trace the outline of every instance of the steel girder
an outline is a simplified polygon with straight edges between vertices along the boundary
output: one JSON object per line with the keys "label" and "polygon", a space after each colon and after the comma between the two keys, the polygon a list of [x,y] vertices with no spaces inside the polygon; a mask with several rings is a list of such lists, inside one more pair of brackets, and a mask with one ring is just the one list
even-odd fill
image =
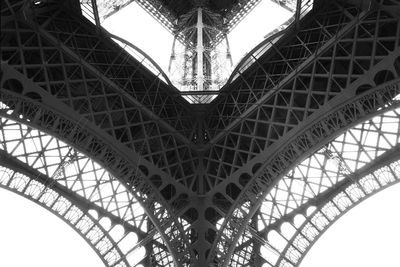
{"label": "steel girder", "polygon": [[105,131],[159,167],[163,172],[168,173],[187,187],[193,186],[192,170],[195,163],[194,154],[190,146],[193,145],[190,139],[195,129],[194,120],[187,109],[189,104],[179,97],[174,89],[170,88],[146,70],[126,52],[109,38],[103,35],[98,35],[95,26],[88,23],[85,19],[62,7],[42,11],[29,21],[4,24],[3,31],[8,40],[3,45],[3,56],[9,65],[22,67],[24,73],[47,91],[72,107],[85,117],[89,119]]}
{"label": "steel girder", "polygon": [[[107,61],[117,63],[115,68],[130,67],[128,83],[135,81],[134,75],[139,75],[138,79],[148,79],[149,73],[139,72],[140,65],[119,49],[111,55],[119,59],[109,58],[109,54],[105,53],[100,45],[96,46],[100,52],[96,54],[90,44],[74,38],[80,33],[78,28],[68,34],[73,41],[70,48],[57,40],[49,31],[44,30],[38,21],[43,18],[42,22],[49,26],[54,18],[46,16],[51,10],[61,12],[60,6],[55,10],[50,6],[49,10],[40,10],[40,14],[32,15],[33,10],[21,8],[17,13],[11,12],[2,19],[2,61],[2,76],[1,87],[15,93],[10,95],[2,89],[3,113],[8,112],[17,117],[22,115],[25,121],[34,122],[36,128],[41,128],[51,132],[77,147],[99,161],[127,185],[141,203],[164,240],[175,261],[180,265],[192,259],[187,245],[180,242],[189,238],[191,233],[186,233],[176,215],[182,212],[181,207],[187,202],[188,195],[183,193],[175,184],[168,181],[166,172],[146,160],[143,155],[147,153],[160,167],[166,161],[181,156],[190,162],[192,159],[185,143],[182,147],[176,146],[175,137],[180,134],[175,130],[168,133],[163,128],[164,121],[145,110],[144,104],[137,105],[138,101],[128,94],[130,90],[138,96],[143,91],[140,101],[146,103],[145,97],[152,101],[149,105],[156,107],[158,103],[145,94],[158,91],[158,87],[134,90],[128,87],[123,90],[108,80],[105,74],[84,61],[81,56],[71,49],[86,51],[84,44],[91,49],[87,52],[100,58],[106,66]],[[96,36],[98,42],[111,42],[111,50],[117,48],[116,44],[103,36]],[[183,165],[170,167],[176,169],[173,176],[178,172],[183,173],[179,168],[188,162],[177,160]],[[121,146],[124,141],[134,140],[140,143]],[[165,148],[163,156],[155,155],[160,148]],[[65,34],[69,31],[59,29],[61,34]],[[160,108],[166,110],[170,102]],[[162,84],[153,77],[155,84]],[[76,22],[68,26],[80,26]],[[178,110],[185,107],[177,104]],[[86,28],[88,35],[93,33]],[[184,259],[177,258],[185,254]],[[168,98],[175,98],[170,93]],[[46,108],[38,102],[45,103]],[[187,251],[182,254],[181,248]],[[141,86],[147,85],[145,80]],[[161,90],[161,94],[168,94]],[[170,245],[175,242],[175,246]]]}
{"label": "steel girder", "polygon": [[[141,204],[135,206],[134,203],[125,203],[132,208],[136,208],[143,207],[144,212],[148,214],[156,229],[151,230],[150,225],[147,229],[146,233],[141,235],[141,240],[133,249],[148,245],[153,246],[148,252],[150,257],[158,257],[164,262],[164,257],[171,265],[173,261],[180,262],[176,257],[185,255],[178,251],[187,248],[182,247],[182,228],[184,224],[175,217],[168,208],[168,203],[161,203],[165,199],[158,200],[157,191],[144,181],[139,168],[133,165],[130,168],[128,162],[121,160],[121,156],[116,156],[115,148],[110,149],[107,144],[100,142],[95,138],[93,133],[89,133],[84,131],[80,131],[80,127],[65,119],[61,118],[61,114],[54,114],[54,112],[49,112],[43,107],[38,107],[28,101],[11,96],[6,96],[2,93],[1,98],[2,105],[1,116],[11,118],[28,123],[36,127],[48,130],[64,139],[88,154],[104,165],[120,178],[119,182],[113,181],[112,188],[104,188],[105,182],[100,180],[98,184],[106,192],[93,194],[95,198],[101,194],[105,194],[106,201],[111,202],[110,206],[112,210],[107,212],[111,213],[119,209],[126,210],[124,202],[120,203],[120,207],[114,205],[121,200],[118,196],[123,187],[118,185],[120,182],[137,200],[133,201]],[[46,147],[39,153],[26,156],[27,158],[37,156],[38,158],[43,157],[47,154]],[[26,137],[22,135],[20,139],[14,139],[11,134],[12,141],[21,143]],[[153,239],[158,240],[160,234],[164,242],[156,242],[152,244]],[[32,144],[29,146],[21,145],[19,149],[27,147],[32,150]],[[71,192],[61,191],[66,194],[65,198],[69,198]],[[89,190],[94,190],[93,185],[89,183]],[[21,113],[30,118],[28,119],[21,117]],[[11,108],[3,103],[16,107],[19,109]],[[63,168],[64,160],[60,164],[60,169]],[[54,148],[53,146],[49,153],[51,158],[51,153]],[[161,248],[158,244],[166,243]],[[35,118],[29,116],[35,113]],[[185,233],[185,239],[190,233]],[[153,254],[151,250],[159,251]],[[36,164],[35,168],[41,167]],[[75,176],[70,179],[77,179]],[[50,181],[56,177],[51,177]],[[175,247],[171,244],[175,242]],[[44,164],[43,159],[40,163]],[[166,250],[175,252],[170,253]],[[55,166],[49,166],[54,169]],[[85,195],[91,201],[90,197]],[[20,156],[17,160],[21,160]],[[114,200],[112,196],[116,196]]]}
{"label": "steel girder", "polygon": [[[282,217],[266,212],[264,199],[286,182],[285,175],[295,164],[328,143],[340,131],[358,121],[367,119],[378,110],[392,109],[398,103],[392,99],[399,93],[397,77],[399,77],[399,16],[398,7],[387,1],[368,10],[360,10],[351,5],[335,3],[325,9],[319,7],[302,22],[298,31],[292,30],[292,37],[284,37],[225,90],[204,116],[184,103],[175,92],[145,70],[133,59],[81,17],[50,5],[39,10],[26,7],[19,1],[7,1],[10,8],[2,9],[2,67],[1,92],[2,116],[42,129],[75,147],[110,171],[143,207],[155,227],[164,240],[147,251],[160,252],[158,264],[172,264],[172,258],[180,265],[259,265],[264,262],[258,250],[267,245],[266,236],[287,219],[299,208],[299,213],[320,194],[306,198],[296,207],[272,201],[272,209],[283,213]],[[292,260],[288,255],[299,249],[288,242],[287,248],[279,251],[281,258],[272,264],[296,264],[302,256]],[[152,232],[142,239],[144,244],[157,244]],[[281,211],[282,205],[287,209],[286,213]],[[397,81],[390,86],[389,80]],[[265,224],[263,229],[257,224]]]}
{"label": "steel girder", "polygon": [[[116,177],[123,183],[139,202],[153,223],[157,230],[155,233],[161,234],[174,260],[179,263],[178,255],[180,257],[186,254],[178,251],[182,249],[188,251],[188,246],[181,240],[186,240],[190,235],[190,233],[185,233],[182,222],[177,220],[176,214],[180,212],[179,207],[183,202],[172,201],[171,205],[167,203],[160,193],[149,180],[145,178],[145,175],[156,175],[154,171],[147,173],[144,165],[138,165],[138,163],[144,164],[142,160],[134,161],[135,155],[131,154],[122,147],[117,145],[89,127],[85,121],[74,120],[75,114],[70,110],[70,114],[62,113],[57,113],[57,108],[50,108],[32,99],[27,91],[28,98],[19,94],[7,92],[3,89],[0,93],[1,104],[0,116],[7,117],[32,125],[36,128],[51,132],[55,136],[73,145],[107,168]],[[34,84],[31,84],[17,75],[13,77],[12,70],[4,68],[5,72],[2,78],[2,87],[13,90],[16,88],[26,88],[35,89]],[[44,97],[40,100],[47,104],[52,101],[48,97]],[[64,107],[59,103],[61,109],[68,113],[68,108]],[[191,257],[187,255],[182,260],[189,261]],[[150,240],[146,240],[145,244],[151,240],[151,235]]]}
{"label": "steel girder", "polygon": [[[128,262],[123,258],[123,254],[110,236],[107,230],[89,213],[84,212],[70,201],[48,187],[31,179],[27,176],[6,167],[0,166],[0,178],[1,182],[0,187],[4,188],[21,195],[31,200],[45,208],[62,219],[81,235],[96,252],[102,260],[105,266],[111,266],[115,259],[122,259],[117,266],[130,266]],[[132,238],[126,238],[132,240]]]}
{"label": "steel girder", "polygon": [[1,118],[1,132],[0,136],[1,147],[0,154],[1,174],[1,186],[24,195],[52,211],[69,223],[77,232],[81,234],[96,251],[106,266],[130,266],[127,256],[135,244],[135,233],[141,240],[146,236],[148,225],[148,219],[143,210],[137,209],[139,204],[118,180],[114,178],[98,165],[69,146],[53,137],[10,120]]}
{"label": "steel girder", "polygon": [[[246,72],[219,97],[212,113],[208,114],[205,127],[208,132],[210,148],[205,154],[209,188],[213,188],[246,164],[263,150],[277,141],[337,95],[341,94],[356,81],[367,79],[368,73],[384,57],[392,57],[392,53],[398,46],[398,17],[385,18],[385,12],[381,11],[358,14],[352,6],[344,10],[333,1],[333,6],[328,6],[326,12],[320,12],[314,17],[309,17],[310,25],[302,25],[302,30],[285,45],[276,44],[275,48],[278,52],[272,51],[256,61],[251,69]],[[380,29],[389,28],[393,31],[390,36],[378,36]],[[365,80],[366,86],[373,84]]]}
{"label": "steel girder", "polygon": [[[211,251],[220,254],[221,259],[226,259],[228,254],[233,252],[233,245],[228,250],[229,244],[235,244],[239,237],[237,225],[245,226],[254,213],[246,218],[247,210],[241,210],[242,203],[248,203],[254,212],[258,204],[255,200],[264,197],[260,192],[270,191],[270,183],[277,180],[276,176],[281,174],[289,163],[301,155],[299,146],[304,148],[315,141],[305,139],[302,143],[294,144],[292,150],[280,155],[276,152],[295,141],[295,137],[324,116],[328,123],[321,127],[333,134],[338,127],[340,121],[349,121],[348,114],[336,115],[339,120],[330,122],[328,115],[333,114],[338,106],[387,80],[399,77],[398,65],[399,47],[399,19],[381,8],[359,13],[347,8],[339,12],[330,6],[329,12],[324,15],[325,21],[346,21],[345,16],[353,14],[353,20],[338,28],[336,23],[333,27],[320,28],[314,32],[314,26],[309,30],[311,42],[309,46],[314,48],[314,52],[305,56],[300,69],[285,69],[270,91],[264,89],[271,75],[262,68],[262,58],[248,72],[248,79],[265,81],[261,87],[253,83],[239,82],[243,86],[220,98],[227,99],[232,95],[244,98],[243,102],[234,103],[238,109],[242,107],[243,113],[231,111],[235,108],[221,106],[222,111],[220,120],[221,126],[226,118],[232,118],[231,124],[224,124],[225,130],[221,131],[218,136],[210,141],[210,152],[206,157],[208,164],[207,174],[215,181],[220,178],[210,190],[215,212],[223,222]],[[268,53],[265,57],[265,66],[271,65],[272,70],[279,67],[278,61],[268,58]],[[260,99],[250,104],[255,97],[252,91],[265,91],[260,94]],[[282,57],[282,53],[270,52],[269,57]],[[312,24],[322,25],[318,20],[312,17]],[[396,90],[383,101],[391,101]],[[307,27],[301,26],[301,33],[307,33]],[[268,168],[269,174],[261,175],[264,168]],[[281,59],[282,64],[289,65],[288,60]],[[279,79],[289,79],[279,85]],[[387,29],[391,32],[391,38],[386,33]],[[367,102],[363,110],[370,108]],[[237,93],[243,87],[244,93]],[[228,226],[231,221],[238,221]],[[328,36],[323,35],[332,30]],[[389,44],[391,49],[384,48]],[[329,16],[329,13],[339,15]],[[366,49],[363,44],[371,48]]]}
{"label": "steel girder", "polygon": [[[20,123],[6,118],[0,118],[0,165],[9,170],[2,169],[1,186],[21,194],[51,210],[61,217],[83,236],[97,252],[106,266],[131,266],[140,262],[147,263],[152,261],[163,262],[172,265],[173,260],[157,229],[151,223],[141,205],[133,196],[127,187],[99,165],[60,140],[45,133],[31,128]],[[9,175],[12,171],[20,174],[15,174]],[[142,247],[142,253],[136,253]],[[169,231],[165,225],[164,231]]]}
{"label": "steel girder", "polygon": [[[124,202],[122,194],[129,194],[129,192],[122,192],[116,188],[111,190],[104,190],[104,186],[110,183],[109,188],[117,186],[113,183],[119,183],[116,179],[111,183],[109,175],[105,175],[105,171],[88,158],[54,138],[8,119],[1,119],[1,148],[8,150],[12,157],[2,154],[2,164],[32,177],[33,183],[30,179],[17,176],[21,180],[15,181],[2,177],[2,185],[28,195],[33,199],[37,198],[38,202],[46,200],[45,205],[51,208],[60,207],[44,195],[50,193],[45,187],[57,192],[61,192],[63,197],[59,197],[74,204],[79,207],[84,203],[85,214],[90,210],[96,210],[100,215],[98,220],[111,215],[101,209],[110,208],[109,212],[117,211],[118,216],[111,218],[113,225],[110,230],[120,226],[113,224],[120,222],[121,213],[125,215],[123,219],[129,222],[133,217],[119,211],[132,207],[132,203],[117,207]],[[386,112],[380,115],[358,127],[358,129],[367,129],[371,132],[371,126],[367,127],[365,125],[374,125],[374,130],[380,133],[387,141],[384,149],[382,143],[376,142],[378,150],[371,145],[367,149],[380,157],[353,175],[351,179],[338,180],[337,186],[331,191],[326,191],[319,195],[309,199],[312,203],[307,203],[306,208],[302,207],[292,210],[296,213],[289,216],[302,215],[314,205],[318,205],[318,210],[322,210],[328,219],[318,224],[314,221],[321,221],[321,213],[314,212],[309,216],[314,220],[307,225],[307,231],[303,230],[307,224],[302,223],[297,232],[301,240],[291,238],[297,242],[288,242],[288,246],[301,246],[302,252],[319,236],[314,233],[322,233],[322,227],[328,227],[330,223],[333,223],[335,218],[368,195],[379,189],[398,181],[398,175],[399,167],[398,163],[394,163],[384,169],[381,168],[389,163],[397,160],[400,155],[398,145],[391,149],[386,146],[400,141],[400,117],[398,112]],[[98,228],[92,231],[94,224],[88,222],[89,228],[82,227],[78,229],[89,237],[89,243],[96,245],[98,241],[103,239],[100,234],[94,235],[99,232]],[[72,214],[79,213],[77,208],[57,208],[56,211],[62,216],[67,216],[72,221],[71,225],[76,228],[81,224],[76,221],[78,217]],[[104,259],[112,263],[120,259],[107,249],[98,254]],[[346,204],[336,204],[332,206],[332,203],[341,202],[336,198],[329,197],[340,193],[346,200]],[[29,162],[42,172],[31,169],[19,161]],[[143,218],[146,216],[142,213],[134,218],[143,226]],[[273,231],[279,223],[265,222]],[[32,150],[32,146],[28,143],[37,143],[37,150]],[[99,183],[92,184],[93,177],[99,178]],[[349,189],[361,191],[356,194],[349,193]],[[262,231],[257,237],[257,242],[261,242]],[[99,198],[104,191],[108,191],[108,195]],[[237,261],[255,264],[245,257],[245,261]],[[251,239],[257,234],[252,230],[250,234]],[[237,249],[239,250],[246,246],[243,242]],[[359,157],[366,163],[371,159]],[[294,222],[286,216],[283,221]],[[371,173],[373,169],[373,174],[365,178],[365,174]],[[379,135],[375,140],[384,140]],[[362,184],[362,191],[356,186]],[[326,209],[334,207],[334,212]],[[341,153],[342,157],[346,159],[346,154]],[[46,177],[45,173],[52,176],[52,178]],[[74,193],[65,191],[74,189]],[[323,150],[322,155],[326,155],[326,150]],[[78,168],[74,172],[69,169]],[[292,174],[288,180],[293,180]],[[393,131],[387,132],[388,127]],[[350,143],[358,140],[354,138]],[[43,186],[35,182],[42,182]],[[380,172],[386,173],[383,177]],[[395,139],[390,135],[395,134]],[[264,245],[269,244],[265,240]],[[118,247],[114,243],[113,248]],[[122,226],[129,228],[126,224]],[[379,171],[374,170],[380,167]],[[114,263],[109,266],[116,266]],[[397,127],[393,124],[397,122]],[[314,153],[313,157],[318,157]],[[50,163],[49,158],[53,158]],[[88,168],[87,165],[93,166]],[[289,189],[288,193],[292,193]]]}
{"label": "steel girder", "polygon": [[[249,250],[258,247],[263,257],[259,264],[267,262],[269,266],[297,266],[317,237],[334,219],[360,200],[378,190],[398,181],[398,174],[391,176],[366,175],[376,170],[399,159],[400,115],[399,102],[397,104],[374,115],[367,120],[344,131],[339,131],[329,138],[335,138],[327,143],[321,142],[318,149],[305,158],[301,157],[297,161],[270,190],[262,202],[261,206],[253,220],[255,225],[249,225],[240,240],[230,265],[236,261],[247,262],[252,266],[256,266],[249,256],[243,255],[243,251]],[[300,218],[305,218],[307,222],[312,219],[317,219],[322,216],[319,212],[318,218],[312,218],[316,213],[313,208],[323,209],[323,217],[328,217],[327,221],[312,224],[316,230],[314,235],[301,236],[305,222]],[[341,204],[337,214],[328,209],[332,203],[343,197],[351,199],[349,206]]]}
{"label": "steel girder", "polygon": [[[43,10],[29,22],[22,20],[12,21],[3,27],[2,33],[6,35],[3,45],[4,49],[3,58],[8,62],[1,67],[9,73],[15,68],[23,73],[35,83],[24,86],[31,89],[31,94],[40,97],[46,95],[44,102],[49,103],[64,114],[75,114],[76,121],[88,127],[87,120],[97,125],[92,132],[98,132],[98,127],[111,136],[110,142],[124,143],[129,148],[124,154],[137,165],[134,169],[140,168],[141,175],[148,176],[146,183],[161,199],[157,203],[168,202],[175,207],[174,215],[187,212],[181,209],[188,200],[189,196],[179,184],[191,183],[184,188],[191,187],[194,181],[185,179],[194,168],[193,156],[187,140],[176,130],[166,127],[164,121],[152,112],[159,109],[167,116],[175,111],[168,112],[171,106],[169,99],[175,99],[174,95],[163,90],[161,81],[153,77],[155,87],[145,87],[147,73],[140,72],[140,64],[134,65],[131,58],[121,48],[117,48],[116,44],[103,36],[95,35],[93,27],[75,21],[84,18],[72,17],[65,13],[66,18],[49,16],[51,10]],[[141,89],[134,89],[130,87],[136,78],[144,80]],[[107,72],[116,82],[125,79],[123,91],[113,81],[107,80]],[[167,207],[162,203],[162,207],[155,209],[159,217],[163,217],[165,213],[159,212]],[[169,217],[166,222],[159,224],[168,229],[171,220],[179,220]],[[183,112],[178,117],[185,119],[189,116],[190,112]],[[181,240],[190,234],[181,233],[181,237],[167,238]],[[179,110],[185,107],[178,101],[175,106]],[[25,82],[32,83],[23,77],[17,77]],[[146,111],[146,103],[150,106],[151,112]],[[150,209],[153,209],[151,201],[147,201]],[[121,73],[121,68],[125,68],[118,78],[115,73]],[[70,106],[74,111],[69,111],[65,104]],[[59,34],[68,36],[64,37],[53,37]],[[46,25],[50,30],[44,29],[42,24]],[[96,57],[88,63],[89,57]],[[179,227],[183,233],[180,223],[175,223]],[[54,12],[62,12],[59,7]],[[181,124],[172,119],[175,125]],[[193,126],[183,128],[192,130]],[[49,100],[50,95],[57,97]],[[127,74],[129,78],[120,78]],[[175,185],[176,179],[181,182]],[[93,41],[98,43],[92,47]],[[161,105],[156,99],[162,100]],[[120,159],[119,151],[116,157]],[[89,38],[96,38],[86,42]],[[66,43],[59,43],[59,39]],[[97,65],[107,67],[103,69]],[[156,96],[158,91],[161,97]]]}
{"label": "steel girder", "polygon": [[[186,239],[186,234],[178,234],[183,231],[181,223],[167,211],[169,204],[165,203],[165,198],[160,195],[156,197],[158,191],[153,184],[145,180],[141,176],[150,175],[161,180],[160,186],[167,181],[157,174],[157,170],[148,172],[148,168],[156,168],[147,166],[142,156],[133,154],[128,151],[121,151],[115,152],[115,147],[121,146],[112,143],[116,140],[106,144],[99,139],[104,140],[104,136],[95,140],[91,136],[99,135],[99,129],[88,126],[87,119],[82,111],[89,107],[78,104],[81,97],[70,91],[66,95],[70,97],[77,97],[76,105],[61,96],[62,102],[43,91],[43,86],[56,96],[61,90],[75,88],[87,88],[86,94],[92,97],[96,94],[91,90],[100,90],[100,98],[104,101],[112,101],[102,106],[98,106],[94,109],[100,108],[99,112],[106,108],[125,111],[128,104],[124,103],[121,96],[117,94],[112,97],[111,90],[97,83],[96,77],[91,78],[92,82],[96,82],[96,86],[88,87],[79,84],[89,82],[83,74],[84,71],[80,62],[69,65],[71,59],[67,56],[63,57],[58,49],[50,53],[50,58],[45,58],[46,52],[42,51],[47,47],[55,47],[39,37],[37,32],[28,26],[26,32],[18,27],[19,21],[8,20],[8,25],[2,25],[2,45],[3,59],[8,59],[8,63],[2,62],[2,87],[15,92],[14,97],[2,98],[3,102],[18,108],[17,110],[4,106],[8,111],[12,110],[17,114],[22,114],[28,120],[37,122],[42,121],[38,125],[54,132],[55,128],[60,127],[58,130],[65,139],[77,146],[79,143],[91,151],[91,157],[96,158],[93,152],[105,160],[104,165],[111,169],[118,169],[118,178],[124,177],[124,183],[132,183],[128,186],[140,192],[142,205],[146,206],[143,201],[147,202],[146,210],[151,213],[152,221],[156,221],[156,228],[164,237],[168,241],[167,246],[174,240]],[[55,110],[61,111],[63,115],[67,115],[68,119],[63,121],[62,117],[52,112],[48,115],[45,110],[32,104],[28,109],[29,103],[40,100]],[[52,64],[46,60],[56,59],[52,63],[61,68],[60,72],[51,73],[51,71],[40,74],[43,70],[38,61],[44,60],[40,62],[50,69]],[[7,26],[14,26],[19,35],[16,39],[7,34]],[[28,97],[24,99],[27,106],[19,110],[22,106],[18,104],[18,97],[21,93]],[[28,47],[28,52],[21,48],[16,50],[13,46],[9,46],[7,41],[14,45],[18,43],[22,46]],[[78,86],[70,85],[76,75],[83,77],[83,81],[77,78]],[[135,164],[131,167],[131,171],[127,170],[128,166],[123,166],[127,163],[127,159]],[[26,75],[23,75],[8,64],[11,64]],[[176,246],[173,250],[170,246],[169,251],[176,251],[180,248]],[[114,120],[119,120],[120,116],[115,114]],[[68,104],[72,105],[75,111],[68,108]],[[133,112],[142,112],[137,107]],[[121,159],[121,154],[125,154],[125,160]],[[177,258],[177,251],[173,257],[179,262]],[[8,56],[16,56],[15,61]],[[86,132],[89,127],[92,133]],[[35,56],[34,50],[39,51]],[[22,32],[28,33],[24,37]],[[170,195],[167,189],[165,194]],[[73,67],[68,72],[68,67]],[[166,238],[165,234],[171,236]],[[93,120],[95,113],[93,117],[88,118]],[[109,147],[108,152],[105,147]],[[83,128],[87,129],[80,132]],[[156,180],[154,183],[160,182]],[[140,117],[140,114],[135,117]]]}
{"label": "steel girder", "polygon": [[[321,117],[313,123],[304,128],[301,132],[295,135],[291,140],[287,140],[286,145],[271,148],[268,152],[273,155],[266,157],[262,164],[258,164],[256,168],[251,169],[247,172],[242,172],[238,185],[240,191],[235,199],[230,196],[233,194],[227,191],[227,195],[230,197],[226,202],[215,202],[217,208],[219,203],[224,203],[228,207],[230,199],[236,203],[226,212],[227,216],[223,218],[218,230],[218,235],[215,244],[216,248],[214,253],[220,253],[221,260],[228,259],[224,261],[225,266],[229,266],[230,258],[226,257],[234,253],[238,240],[242,237],[242,233],[246,231],[248,227],[248,223],[259,210],[264,200],[270,192],[276,192],[274,186],[279,183],[284,175],[289,172],[291,168],[308,154],[315,153],[321,146],[326,145],[328,140],[340,132],[343,128],[347,127],[364,118],[368,118],[372,114],[376,114],[376,110],[383,109],[386,105],[392,108],[400,106],[398,100],[392,100],[400,93],[399,80],[396,83],[381,87],[380,90],[374,90],[369,94],[353,99],[348,100],[338,107],[331,111],[329,115]],[[290,210],[289,203],[280,204],[273,201],[275,212],[280,209],[282,205]],[[252,242],[259,244],[259,237],[255,234]],[[382,96],[387,99],[382,101],[379,100]],[[289,194],[288,202],[292,201]],[[266,218],[265,223],[270,223]],[[291,187],[287,187],[289,192]]]}
{"label": "steel girder", "polygon": [[[368,197],[400,181],[400,168],[399,154],[400,156],[399,144],[396,147],[390,150],[363,168],[342,180],[333,188],[324,192],[314,199],[306,207],[302,207],[296,215],[292,213],[285,218],[285,222],[281,221],[280,230],[275,230],[274,234],[282,235],[287,242],[278,259],[267,259],[274,263],[273,266],[298,266],[311,247],[317,241],[321,234],[347,211]],[[272,233],[270,230],[269,234],[273,242],[265,243],[268,246],[277,240],[272,237]],[[265,229],[261,235],[267,237]],[[273,244],[275,251],[280,251]],[[305,220],[300,223],[303,217]]]}

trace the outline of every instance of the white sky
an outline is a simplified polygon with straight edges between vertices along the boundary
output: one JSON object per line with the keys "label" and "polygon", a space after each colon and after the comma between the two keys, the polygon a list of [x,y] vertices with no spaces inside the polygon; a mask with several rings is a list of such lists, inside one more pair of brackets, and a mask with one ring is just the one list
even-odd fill
{"label": "white sky", "polygon": [[300,267],[400,267],[399,247],[400,231],[400,184],[396,184],[369,198],[359,204],[342,217],[328,229],[311,249],[304,259]]}
{"label": "white sky", "polygon": [[114,15],[110,16],[101,25],[110,32],[130,42],[142,50],[148,55],[167,73],[172,46],[173,41],[173,37],[162,25],[157,22],[144,10],[135,2],[133,2]]}
{"label": "white sky", "polygon": [[282,24],[292,16],[292,13],[276,4],[268,0],[264,0],[259,3],[233,30],[228,36],[229,39],[232,56],[234,67],[246,53],[251,51],[254,47],[262,41],[266,35]]}
{"label": "white sky", "polygon": [[76,232],[67,224],[51,213],[37,204],[23,197],[4,189],[0,188],[0,266],[7,267],[75,267],[104,266],[101,260],[81,236]]}

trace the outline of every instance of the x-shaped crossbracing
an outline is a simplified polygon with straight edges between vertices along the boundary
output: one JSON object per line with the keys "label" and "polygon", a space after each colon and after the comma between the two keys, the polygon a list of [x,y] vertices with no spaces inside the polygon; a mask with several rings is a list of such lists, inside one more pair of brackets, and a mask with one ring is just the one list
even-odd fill
{"label": "x-shaped crossbracing", "polygon": [[[366,197],[386,187],[399,181],[399,173],[400,109],[386,111],[349,129],[296,166],[275,187],[265,199],[255,222],[251,224],[238,244],[238,248],[232,259],[233,263],[253,264],[251,257],[256,243],[261,255],[273,265],[278,262],[278,266],[291,266],[301,260],[308,248],[323,230],[335,221],[337,217]],[[144,242],[138,239],[141,246],[159,240],[160,236],[147,229],[149,225],[143,210],[118,181],[97,164],[60,140],[11,120],[1,118],[1,147],[2,165],[14,169],[2,168],[2,186],[18,192],[41,203],[61,216],[87,238],[108,266],[129,266],[135,259],[129,258],[129,254],[137,248],[130,233],[139,233]],[[161,246],[151,248],[157,261],[166,265],[173,262],[160,241]],[[79,207],[83,203],[89,203],[93,208]],[[287,242],[287,247],[282,247],[282,242]],[[114,215],[110,220],[108,212]],[[123,257],[121,251],[128,252]],[[148,235],[155,239],[149,241]]]}
{"label": "x-shaped crossbracing", "polygon": [[[258,251],[264,237],[257,231],[257,212],[263,198],[261,192],[270,192],[286,170],[303,155],[314,152],[345,126],[369,116],[379,109],[396,104],[393,99],[398,93],[399,59],[399,35],[398,14],[394,5],[386,1],[384,5],[367,10],[360,10],[351,5],[335,3],[305,19],[299,31],[290,38],[285,36],[261,57],[257,57],[252,66],[227,87],[205,114],[184,102],[177,93],[148,73],[113,42],[96,33],[95,28],[77,16],[55,8],[37,10],[25,19],[16,19],[13,14],[2,18],[2,59],[8,62],[2,62],[2,100],[8,108],[3,109],[4,114],[46,131],[71,144],[112,171],[115,176],[131,189],[148,214],[153,216],[153,223],[162,235],[166,225],[175,230],[165,233],[164,241],[172,258],[161,256],[156,260],[164,264],[193,265],[195,261],[205,262],[205,258],[211,263],[229,265],[229,259],[240,265],[257,265],[263,262]],[[288,201],[286,205],[276,204],[274,210],[291,209]],[[262,217],[268,226],[279,225],[274,220]],[[11,7],[21,8],[17,1],[8,1]],[[290,258],[282,249],[282,262]],[[153,212],[151,202],[159,203]],[[260,174],[266,170],[270,179]]]}

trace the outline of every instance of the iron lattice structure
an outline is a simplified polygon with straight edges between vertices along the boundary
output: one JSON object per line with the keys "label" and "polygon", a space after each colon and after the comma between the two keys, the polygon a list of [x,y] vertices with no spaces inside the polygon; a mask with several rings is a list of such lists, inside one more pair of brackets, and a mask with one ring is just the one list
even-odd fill
{"label": "iron lattice structure", "polygon": [[393,0],[349,1],[315,1],[313,10],[300,21],[300,17],[277,38],[269,39],[244,60],[215,99],[207,105],[190,105],[168,81],[160,79],[124,50],[107,34],[82,16],[79,1],[36,1],[6,0],[1,5],[0,170],[0,185],[38,203],[68,223],[92,246],[106,266],[298,266],[305,254],[325,230],[344,213],[367,197],[399,181],[400,167],[400,78],[400,4]]}

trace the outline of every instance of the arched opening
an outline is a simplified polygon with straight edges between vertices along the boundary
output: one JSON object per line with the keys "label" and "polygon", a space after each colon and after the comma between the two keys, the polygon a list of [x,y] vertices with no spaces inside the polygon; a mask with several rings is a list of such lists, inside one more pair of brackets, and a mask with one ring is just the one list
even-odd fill
{"label": "arched opening", "polygon": [[[399,148],[400,134],[398,126],[400,122],[399,109],[394,109],[376,115],[346,130],[292,169],[271,191],[261,206],[258,223],[259,235],[268,237],[267,241],[263,248],[269,253],[261,253],[271,266],[298,266],[309,250],[323,233],[346,212],[368,197],[398,182],[400,177]],[[380,224],[376,224],[375,228],[381,228]],[[368,240],[366,234],[362,242]],[[271,232],[275,232],[275,236],[271,237]],[[340,264],[335,266],[344,266]],[[309,201],[312,197],[313,201]]]}
{"label": "arched opening", "polygon": [[[140,204],[127,190],[125,186],[98,164],[91,159],[55,137],[35,129],[16,121],[5,118],[0,118],[0,126],[2,130],[0,134],[0,186],[22,195],[46,208],[66,222],[81,236],[80,241],[86,242],[101,262],[108,266],[134,266],[140,263],[146,257],[146,248],[138,245],[138,235],[145,236],[150,226],[148,218]],[[21,220],[30,231],[34,230],[29,219],[37,216],[33,215]],[[83,265],[71,264],[68,266],[100,266],[97,264],[91,264]],[[68,250],[64,250],[63,254],[69,256]],[[31,238],[36,242],[40,238]],[[53,262],[52,266],[60,266]],[[25,266],[23,263],[15,266]],[[154,240],[161,239],[154,236]],[[43,266],[41,263],[35,266]],[[60,242],[62,238],[60,234]]]}
{"label": "arched opening", "polygon": [[398,254],[398,243],[400,239],[400,200],[400,183],[375,195],[361,203],[341,218],[327,230],[325,234],[320,238],[305,257],[299,267],[312,267],[323,266],[327,267],[346,266],[361,266],[365,267],[386,266],[400,266],[400,261]]}
{"label": "arched opening", "polygon": [[5,266],[16,266],[67,267],[74,266],[78,267],[91,266],[104,266],[101,260],[89,245],[71,228],[58,218],[46,210],[29,200],[5,189],[0,188],[0,212],[1,216],[0,225],[0,250],[2,255],[0,261],[0,265]]}

